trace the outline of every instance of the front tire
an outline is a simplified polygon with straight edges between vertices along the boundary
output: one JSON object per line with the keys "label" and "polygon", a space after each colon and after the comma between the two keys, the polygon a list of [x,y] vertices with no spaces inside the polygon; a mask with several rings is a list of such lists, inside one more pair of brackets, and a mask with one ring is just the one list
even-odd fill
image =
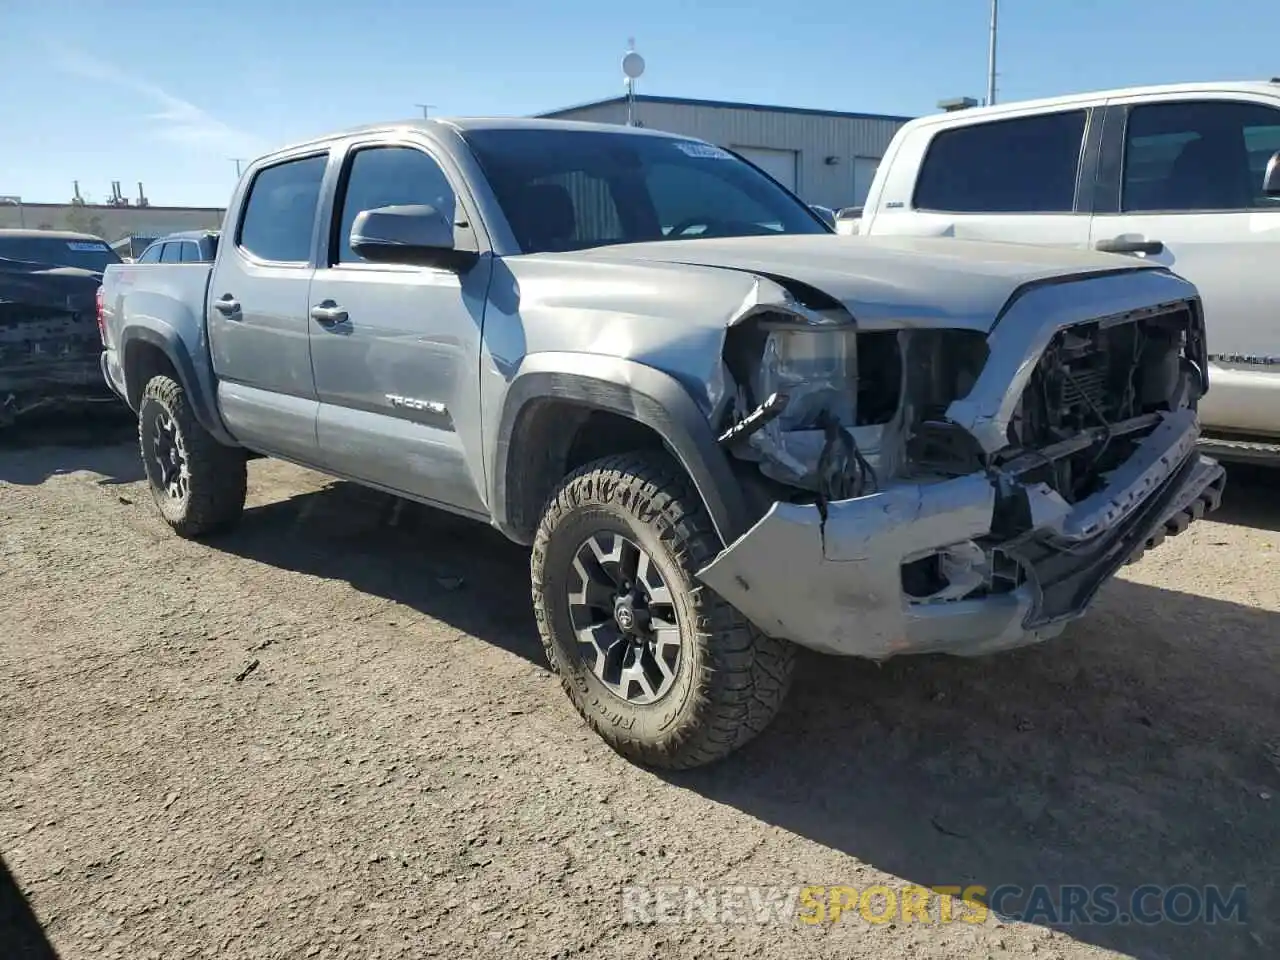
{"label": "front tire", "polygon": [[221,444],[195,419],[182,386],[172,378],[161,375],[152,378],[145,386],[138,414],[140,451],[153,498],[167,523],[182,537],[195,538],[229,528],[240,518],[245,503],[247,483],[246,458],[244,451]]}
{"label": "front tire", "polygon": [[718,553],[721,544],[703,504],[681,469],[667,456],[637,453],[610,457],[588,465],[569,476],[548,503],[533,545],[531,568],[535,615],[546,654],[575,708],[602,738],[628,759],[654,767],[686,770],[726,757],[762,731],[779,711],[789,687],[795,655],[791,643],[763,636],[738,611],[696,579],[695,573]]}

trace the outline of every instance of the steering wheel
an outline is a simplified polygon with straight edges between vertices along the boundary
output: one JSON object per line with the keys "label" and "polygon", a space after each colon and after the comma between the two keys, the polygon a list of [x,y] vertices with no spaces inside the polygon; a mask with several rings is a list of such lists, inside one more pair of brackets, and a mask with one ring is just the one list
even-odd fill
{"label": "steering wheel", "polygon": [[667,235],[669,237],[675,237],[684,235],[690,228],[701,225],[710,230],[713,225],[717,222],[715,219],[704,216],[694,216],[685,219],[672,226]]}

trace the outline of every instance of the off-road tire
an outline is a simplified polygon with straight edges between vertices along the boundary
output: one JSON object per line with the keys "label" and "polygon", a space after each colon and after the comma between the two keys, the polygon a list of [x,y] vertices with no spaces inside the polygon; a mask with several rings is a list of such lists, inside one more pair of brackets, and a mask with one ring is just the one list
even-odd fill
{"label": "off-road tire", "polygon": [[[796,652],[792,644],[760,634],[740,613],[695,577],[695,572],[713,559],[722,546],[703,504],[684,473],[670,457],[646,453],[611,456],[586,465],[566,478],[547,504],[531,550],[532,604],[546,655],[570,700],[589,725],[620,754],[643,765],[671,769],[695,768],[724,758],[760,733],[778,713],[789,688]],[[681,635],[680,663],[672,690],[651,705],[635,705],[610,692],[580,655],[570,618],[567,588],[575,553],[582,541],[603,529],[626,535],[649,554],[671,592]]]}
{"label": "off-road tire", "polygon": [[[228,529],[239,520],[245,503],[247,482],[246,456],[244,451],[219,443],[194,417],[182,386],[171,377],[160,375],[152,378],[144,388],[138,415],[140,452],[153,498],[166,522],[180,535],[187,538],[196,538]],[[159,476],[159,468],[150,453],[149,439],[157,416],[168,414],[182,439],[188,473],[188,488],[185,497],[177,499],[168,495]]]}

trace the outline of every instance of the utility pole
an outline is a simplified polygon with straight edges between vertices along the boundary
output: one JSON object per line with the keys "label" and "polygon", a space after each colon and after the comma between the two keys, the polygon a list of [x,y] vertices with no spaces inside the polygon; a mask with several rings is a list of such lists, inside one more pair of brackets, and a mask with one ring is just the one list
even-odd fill
{"label": "utility pole", "polygon": [[987,95],[986,100],[987,105],[994,105],[996,101],[997,53],[998,7],[998,0],[991,0],[990,11],[990,24]]}
{"label": "utility pole", "polygon": [[423,118],[428,118],[428,110],[436,107],[438,105],[430,104],[418,103],[414,105],[421,109]]}
{"label": "utility pole", "polygon": [[237,178],[241,177],[243,158],[228,158],[235,164]]}

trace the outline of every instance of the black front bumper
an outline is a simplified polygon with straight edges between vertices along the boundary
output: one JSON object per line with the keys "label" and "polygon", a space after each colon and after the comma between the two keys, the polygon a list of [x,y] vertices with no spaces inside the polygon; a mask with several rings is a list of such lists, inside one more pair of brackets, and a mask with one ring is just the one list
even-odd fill
{"label": "black front bumper", "polygon": [[1002,544],[999,550],[1021,564],[1036,597],[1023,626],[1031,631],[1074,618],[1090,604],[1101,586],[1125,564],[1139,560],[1146,550],[1159,545],[1167,536],[1181,533],[1190,523],[1219,507],[1226,481],[1225,468],[1208,457],[1193,453],[1124,521],[1092,540],[1076,542],[1050,531],[1034,531],[1020,542]]}

